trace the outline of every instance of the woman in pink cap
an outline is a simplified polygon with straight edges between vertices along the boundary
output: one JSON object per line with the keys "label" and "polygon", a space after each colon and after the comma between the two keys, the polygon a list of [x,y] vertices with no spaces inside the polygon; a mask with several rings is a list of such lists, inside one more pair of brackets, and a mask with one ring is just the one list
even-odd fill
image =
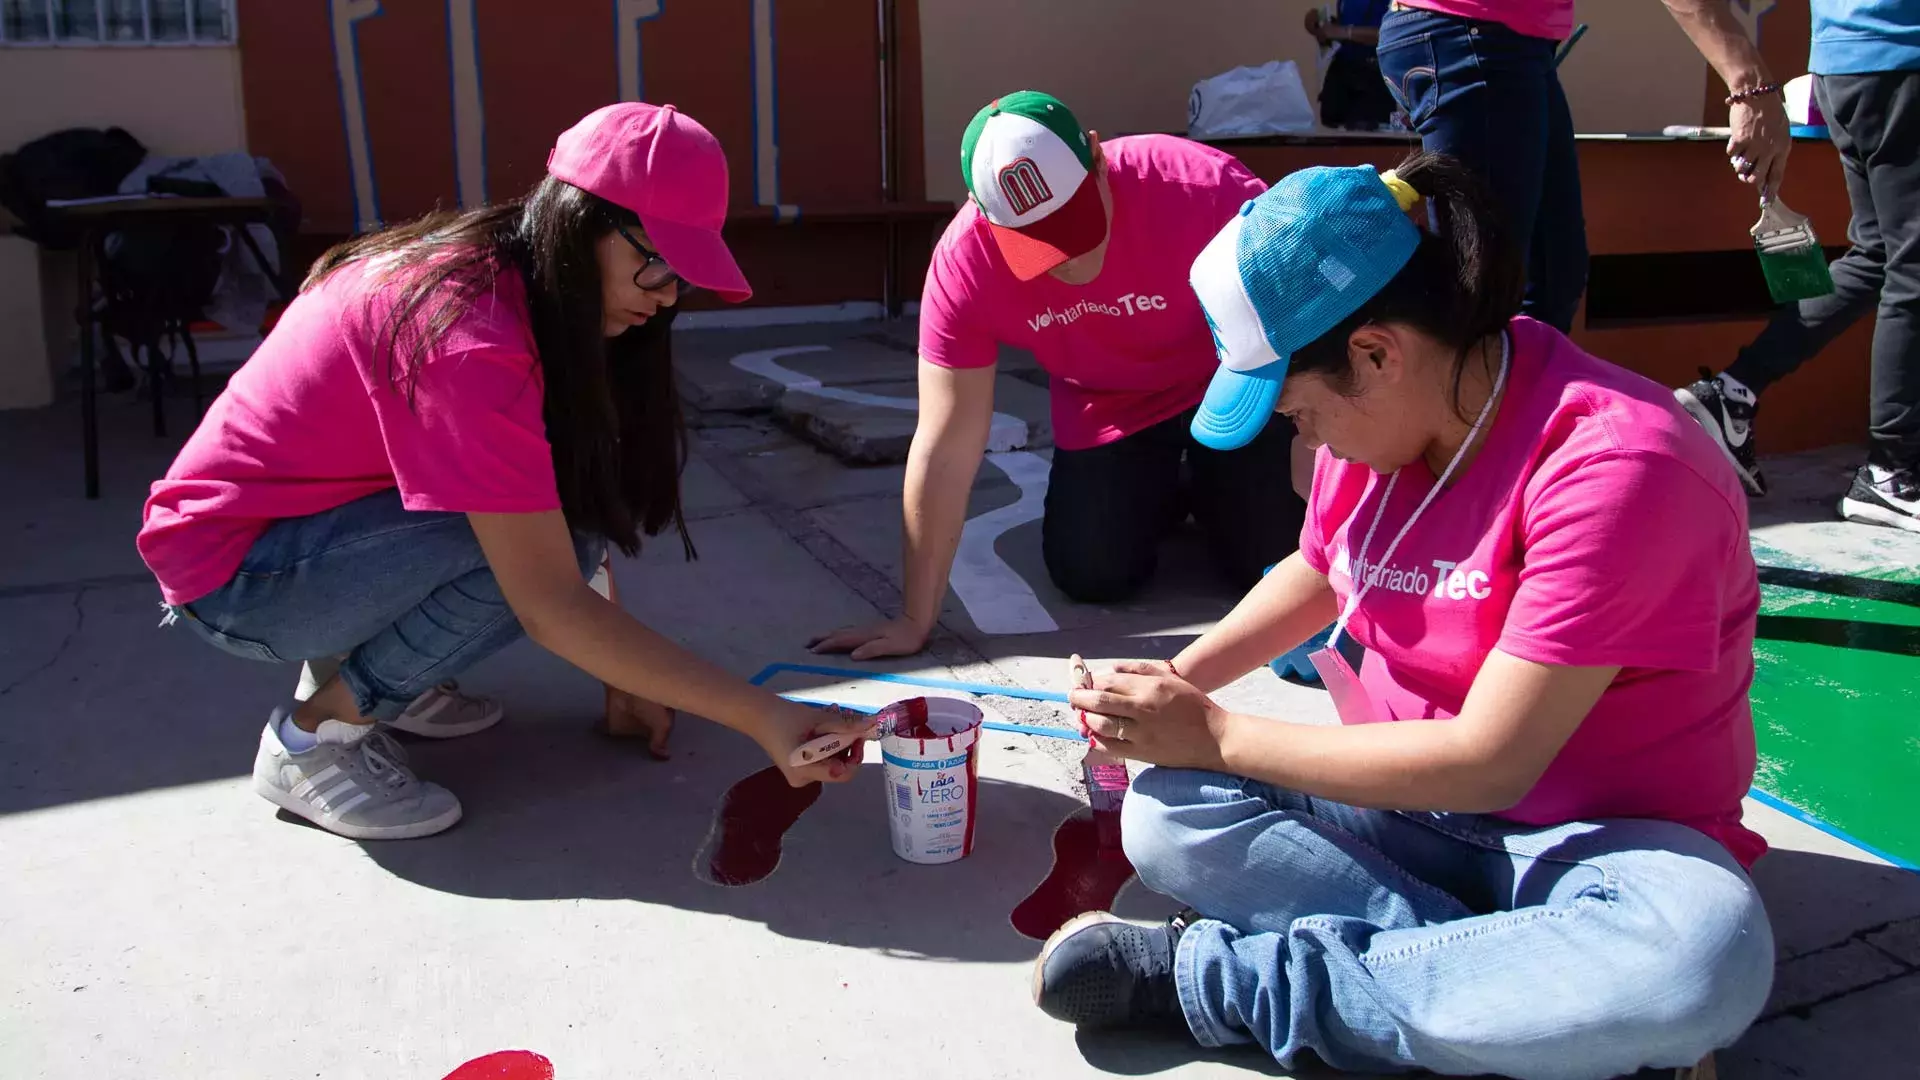
{"label": "woman in pink cap", "polygon": [[741,302],[751,291],[720,236],[729,188],[724,152],[709,131],[672,108],[629,103],[596,110],[557,140],[546,176],[523,201],[423,219],[339,245],[320,259],[278,325],[219,397],[148,500],[137,546],[160,583],[170,622],[182,622],[222,649],[253,660],[306,662],[299,699],[275,711],[261,735],[253,782],[262,797],[332,832],[360,840],[437,834],[460,819],[460,803],[446,788],[418,779],[378,722],[431,738],[474,733],[500,720],[499,706],[458,692],[452,678],[524,634],[617,690],[663,754],[673,708],[704,715],[753,737],[795,785],[851,778],[849,756],[790,769],[788,753],[811,736],[860,726],[746,685],[646,627],[586,583],[609,542],[629,554],[671,524],[692,558],[679,492],[687,444],[670,362],[670,325],[678,298],[698,287]]}

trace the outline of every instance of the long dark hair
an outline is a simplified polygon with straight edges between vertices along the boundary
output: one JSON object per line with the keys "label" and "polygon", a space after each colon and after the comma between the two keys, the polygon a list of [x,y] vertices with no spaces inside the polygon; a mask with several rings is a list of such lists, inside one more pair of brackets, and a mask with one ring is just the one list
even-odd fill
{"label": "long dark hair", "polygon": [[1320,373],[1337,392],[1348,393],[1353,384],[1348,342],[1353,332],[1370,323],[1396,323],[1409,326],[1443,343],[1455,352],[1452,392],[1454,410],[1460,412],[1461,383],[1474,346],[1501,330],[1521,310],[1526,270],[1500,210],[1484,183],[1462,161],[1440,154],[1417,151],[1396,168],[1397,174],[1419,193],[1431,219],[1413,256],[1395,277],[1353,315],[1295,353],[1288,371]]}
{"label": "long dark hair", "polygon": [[397,290],[377,342],[390,386],[412,401],[426,359],[474,298],[491,290],[501,274],[518,273],[524,282],[537,358],[537,376],[544,392],[544,416],[562,507],[571,529],[600,535],[629,555],[670,523],[677,529],[688,559],[696,558],[679,494],[688,441],[671,362],[671,324],[676,307],[664,307],[645,323],[613,338],[605,337],[602,280],[594,245],[618,226],[638,227],[638,215],[550,176],[521,201],[456,213],[438,213],[336,246],[317,261],[301,288],[310,290],[346,264],[378,257]]}

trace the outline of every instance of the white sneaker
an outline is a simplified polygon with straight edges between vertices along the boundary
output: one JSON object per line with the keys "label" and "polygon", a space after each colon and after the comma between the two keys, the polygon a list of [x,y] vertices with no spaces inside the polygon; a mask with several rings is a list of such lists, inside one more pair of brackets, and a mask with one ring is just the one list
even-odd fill
{"label": "white sneaker", "polygon": [[461,804],[446,788],[419,779],[408,766],[406,755],[392,737],[370,725],[351,725],[329,719],[321,725],[316,746],[297,753],[288,750],[277,733],[287,711],[278,709],[263,730],[253,770],[253,787],[258,795],[332,833],[355,840],[402,839],[428,836],[448,829],[462,818]]}
{"label": "white sneaker", "polygon": [[458,683],[451,680],[429,690],[414,701],[399,715],[386,725],[412,735],[435,739],[453,738],[477,733],[493,726],[503,719],[504,711],[498,703],[489,699],[460,692]]}
{"label": "white sneaker", "polygon": [[1864,466],[1858,469],[1848,493],[1841,502],[1840,513],[1845,520],[1886,526],[1920,533],[1920,472],[1910,469],[1892,471],[1872,466]]}

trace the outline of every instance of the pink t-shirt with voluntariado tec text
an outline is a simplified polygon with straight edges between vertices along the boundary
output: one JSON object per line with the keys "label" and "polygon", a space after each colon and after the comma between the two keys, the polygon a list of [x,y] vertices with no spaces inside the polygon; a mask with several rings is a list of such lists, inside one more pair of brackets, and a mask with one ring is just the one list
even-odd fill
{"label": "pink t-shirt with voluntariado tec text", "polygon": [[1520,34],[1556,41],[1567,39],[1574,25],[1574,0],[1400,0],[1404,6],[1437,12],[1472,20],[1500,23]]}
{"label": "pink t-shirt with voluntariado tec text", "polygon": [[543,387],[518,272],[502,272],[494,289],[471,302],[423,362],[411,397],[390,381],[383,333],[395,290],[391,279],[356,262],[338,270],[318,287],[299,296],[209,410],[162,480],[153,483],[137,544],[169,604],[189,604],[230,581],[252,544],[274,520],[312,515],[396,486],[406,509],[419,511],[529,513],[558,509],[560,504],[543,415]]}
{"label": "pink t-shirt with voluntariado tec text", "polygon": [[995,363],[1000,343],[1030,350],[1051,376],[1051,412],[1056,446],[1067,451],[1102,445],[1165,421],[1198,404],[1218,363],[1212,336],[1188,279],[1193,259],[1242,206],[1267,186],[1229,154],[1167,134],[1116,138],[1103,142],[1113,203],[1111,239],[1102,272],[1087,286],[1067,285],[1046,274],[1024,284],[1012,277],[978,208],[969,201],[948,227],[933,254],[921,300],[919,356],[927,362],[950,368],[979,368]]}
{"label": "pink t-shirt with voluntariado tec text", "polygon": [[[1759,593],[1741,485],[1711,439],[1652,381],[1585,354],[1552,328],[1524,318],[1513,321],[1510,382],[1478,455],[1423,513],[1384,566],[1380,556],[1437,479],[1421,461],[1403,468],[1359,572],[1376,580],[1351,620],[1351,635],[1368,649],[1360,681],[1389,719],[1449,719],[1458,714],[1476,675],[1493,648],[1535,663],[1623,669],[1529,793],[1499,817],[1534,826],[1615,817],[1672,820],[1709,834],[1747,866],[1765,850],[1764,840],[1741,824],[1742,803],[1756,768],[1756,746],[1749,700]],[[1343,605],[1354,588],[1356,552],[1377,512],[1387,478],[1321,449],[1300,550],[1308,563],[1327,575]]]}

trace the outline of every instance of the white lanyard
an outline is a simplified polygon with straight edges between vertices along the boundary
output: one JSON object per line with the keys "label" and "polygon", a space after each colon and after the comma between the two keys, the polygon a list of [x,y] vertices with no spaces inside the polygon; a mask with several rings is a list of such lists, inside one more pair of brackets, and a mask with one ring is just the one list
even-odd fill
{"label": "white lanyard", "polygon": [[[1508,336],[1504,331],[1501,336],[1501,364],[1493,389],[1466,437],[1436,482],[1381,555],[1379,565],[1384,566],[1389,562],[1398,546],[1421,515],[1444,488],[1487,421],[1507,378],[1510,347]],[[1328,648],[1335,647],[1361,601],[1378,578],[1366,572],[1365,554],[1381,521],[1399,475],[1398,469],[1388,479],[1371,523],[1359,548],[1350,558],[1350,577],[1354,590],[1339,616],[1328,642]]]}

